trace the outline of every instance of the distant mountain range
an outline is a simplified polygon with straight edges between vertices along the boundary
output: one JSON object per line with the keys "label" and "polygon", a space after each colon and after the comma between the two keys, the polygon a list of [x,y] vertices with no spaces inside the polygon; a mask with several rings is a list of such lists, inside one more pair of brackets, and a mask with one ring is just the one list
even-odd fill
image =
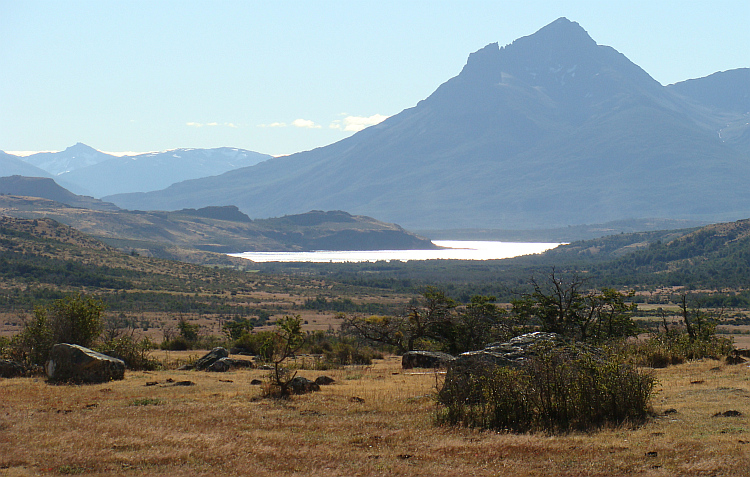
{"label": "distant mountain range", "polygon": [[165,188],[173,183],[221,174],[230,170],[250,166],[271,158],[271,156],[236,148],[192,149],[179,149],[120,157],[100,152],[80,142],[62,151],[38,153],[25,157],[18,157],[5,153],[0,154],[0,176],[20,175],[46,177],[54,177],[56,181],[75,193],[99,197],[120,193],[153,191]]}
{"label": "distant mountain range", "polygon": [[459,228],[504,229],[550,228],[642,218],[654,218],[705,221],[732,220],[750,215],[750,119],[748,70],[736,70],[664,87],[612,47],[598,45],[579,24],[563,18],[502,48],[493,43],[470,55],[462,72],[442,85],[428,98],[377,125],[331,145],[230,171],[221,175],[178,183],[159,191],[108,196],[104,198],[124,208],[169,210],[234,204],[251,217],[267,217],[313,210],[346,210],[421,230]]}

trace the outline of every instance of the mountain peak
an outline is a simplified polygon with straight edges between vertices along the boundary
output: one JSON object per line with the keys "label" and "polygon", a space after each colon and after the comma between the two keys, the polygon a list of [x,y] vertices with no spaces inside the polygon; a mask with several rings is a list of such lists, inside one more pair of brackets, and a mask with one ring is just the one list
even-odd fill
{"label": "mountain peak", "polygon": [[499,49],[498,43],[492,43],[471,54],[461,74],[476,75],[492,78],[513,65],[523,64],[524,69],[528,69],[541,63],[545,66],[554,66],[563,65],[587,51],[596,50],[597,44],[579,24],[561,17],[531,35],[517,39],[510,44]]}
{"label": "mountain peak", "polygon": [[99,152],[99,151],[81,142],[77,142],[75,145],[67,147],[64,152],[75,152],[80,153],[84,152],[89,153],[95,153]]}
{"label": "mountain peak", "polygon": [[571,21],[564,17],[561,17],[553,22],[543,27],[535,33],[527,37],[523,37],[517,41],[523,40],[525,38],[534,38],[540,41],[557,41],[574,42],[586,44],[586,43],[595,45],[595,42],[589,35],[577,22]]}

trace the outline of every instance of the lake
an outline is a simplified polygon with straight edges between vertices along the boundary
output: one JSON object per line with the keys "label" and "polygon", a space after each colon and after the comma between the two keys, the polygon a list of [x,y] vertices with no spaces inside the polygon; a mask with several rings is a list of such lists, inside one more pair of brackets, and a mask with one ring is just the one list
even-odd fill
{"label": "lake", "polygon": [[249,252],[228,254],[232,256],[243,258],[257,262],[306,262],[329,263],[360,262],[426,260],[446,259],[461,260],[488,260],[508,258],[524,255],[540,253],[558,246],[561,243],[528,243],[485,241],[446,241],[434,240],[433,243],[439,246],[449,248],[434,250],[386,250],[364,251],[324,251],[302,252]]}

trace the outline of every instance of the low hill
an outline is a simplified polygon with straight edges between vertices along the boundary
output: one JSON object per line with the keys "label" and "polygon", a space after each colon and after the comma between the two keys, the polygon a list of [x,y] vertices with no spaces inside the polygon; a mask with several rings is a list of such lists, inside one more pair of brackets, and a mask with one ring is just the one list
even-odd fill
{"label": "low hill", "polygon": [[7,177],[0,177],[0,193],[18,196],[38,197],[58,202],[65,205],[95,210],[114,211],[121,210],[116,205],[90,197],[77,195],[57,184],[53,179],[44,177],[29,177],[14,175]]}
{"label": "low hill", "polygon": [[34,218],[49,217],[123,249],[162,256],[165,246],[224,253],[254,251],[362,250],[377,249],[422,249],[435,247],[429,240],[407,232],[397,225],[384,223],[368,217],[353,216],[344,212],[329,212],[313,211],[308,214],[253,221],[233,206],[190,209],[172,212],[153,211],[95,210],[73,207],[49,199],[5,195],[0,197],[0,213],[17,217]]}

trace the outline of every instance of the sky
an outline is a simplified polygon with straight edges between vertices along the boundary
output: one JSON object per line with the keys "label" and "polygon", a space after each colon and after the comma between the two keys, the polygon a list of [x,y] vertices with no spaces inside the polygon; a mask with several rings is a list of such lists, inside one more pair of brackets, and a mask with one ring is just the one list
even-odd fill
{"label": "sky", "polygon": [[461,71],[469,54],[495,41],[503,46],[532,33],[562,16],[579,23],[597,43],[612,46],[664,85],[750,65],[750,0],[628,0],[567,1],[515,0],[290,1],[48,0],[0,0],[0,151],[63,150],[79,141],[106,152],[142,152],[184,148],[236,147],[278,156],[328,145],[414,105]]}

